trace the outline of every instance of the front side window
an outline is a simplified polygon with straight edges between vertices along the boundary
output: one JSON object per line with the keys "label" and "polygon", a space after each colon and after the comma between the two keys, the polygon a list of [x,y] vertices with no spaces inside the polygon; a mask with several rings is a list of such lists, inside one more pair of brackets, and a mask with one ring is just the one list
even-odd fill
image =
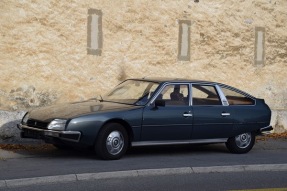
{"label": "front side window", "polygon": [[166,105],[189,105],[189,86],[186,84],[171,84],[173,85],[168,85],[164,87],[164,88],[161,92],[157,97],[156,100],[164,100]]}
{"label": "front side window", "polygon": [[221,87],[222,92],[224,93],[229,104],[230,105],[253,105],[255,104],[254,100],[248,97],[247,97],[244,95],[232,90],[225,88]]}
{"label": "front side window", "polygon": [[192,85],[192,104],[195,105],[222,105],[220,98],[214,86],[202,85]]}

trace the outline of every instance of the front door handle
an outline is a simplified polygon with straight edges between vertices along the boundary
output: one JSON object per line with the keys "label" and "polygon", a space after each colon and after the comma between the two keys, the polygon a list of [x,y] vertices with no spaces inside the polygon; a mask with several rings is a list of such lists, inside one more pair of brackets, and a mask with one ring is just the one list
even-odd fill
{"label": "front door handle", "polygon": [[230,113],[226,113],[224,112],[220,115],[225,116],[230,116]]}
{"label": "front door handle", "polygon": [[183,116],[186,117],[192,117],[191,111],[187,112],[184,112]]}

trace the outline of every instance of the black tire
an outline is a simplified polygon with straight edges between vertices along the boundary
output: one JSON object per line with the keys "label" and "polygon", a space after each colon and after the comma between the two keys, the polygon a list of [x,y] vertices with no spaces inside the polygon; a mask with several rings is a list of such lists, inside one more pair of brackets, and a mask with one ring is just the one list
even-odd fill
{"label": "black tire", "polygon": [[108,123],[103,127],[101,131],[100,131],[95,144],[95,150],[97,155],[101,158],[107,160],[115,160],[119,159],[126,153],[128,146],[128,135],[126,130],[121,124],[115,123]]}
{"label": "black tire", "polygon": [[226,146],[231,153],[241,154],[249,152],[253,147],[255,143],[255,134],[251,132],[247,133],[245,133],[229,138],[227,142],[226,143],[225,142]]}

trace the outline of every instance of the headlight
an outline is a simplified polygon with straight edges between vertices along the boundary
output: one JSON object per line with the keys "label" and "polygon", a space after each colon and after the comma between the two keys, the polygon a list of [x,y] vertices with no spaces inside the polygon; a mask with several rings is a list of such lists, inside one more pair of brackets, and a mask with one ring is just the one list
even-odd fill
{"label": "headlight", "polygon": [[51,130],[65,130],[65,128],[67,120],[61,119],[56,119],[52,121],[51,121],[48,126],[47,128]]}
{"label": "headlight", "polygon": [[27,122],[29,118],[29,113],[27,112],[24,116],[22,120],[22,123],[27,124]]}

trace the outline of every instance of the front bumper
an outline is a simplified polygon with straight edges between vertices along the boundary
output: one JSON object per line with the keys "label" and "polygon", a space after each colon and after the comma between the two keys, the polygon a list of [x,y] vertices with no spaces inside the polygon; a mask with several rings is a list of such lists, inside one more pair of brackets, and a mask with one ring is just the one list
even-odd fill
{"label": "front bumper", "polygon": [[35,128],[20,124],[17,124],[17,126],[21,131],[21,137],[24,138],[43,139],[51,137],[60,139],[61,140],[73,142],[79,142],[81,137],[81,132],[77,131],[56,131],[44,129]]}

